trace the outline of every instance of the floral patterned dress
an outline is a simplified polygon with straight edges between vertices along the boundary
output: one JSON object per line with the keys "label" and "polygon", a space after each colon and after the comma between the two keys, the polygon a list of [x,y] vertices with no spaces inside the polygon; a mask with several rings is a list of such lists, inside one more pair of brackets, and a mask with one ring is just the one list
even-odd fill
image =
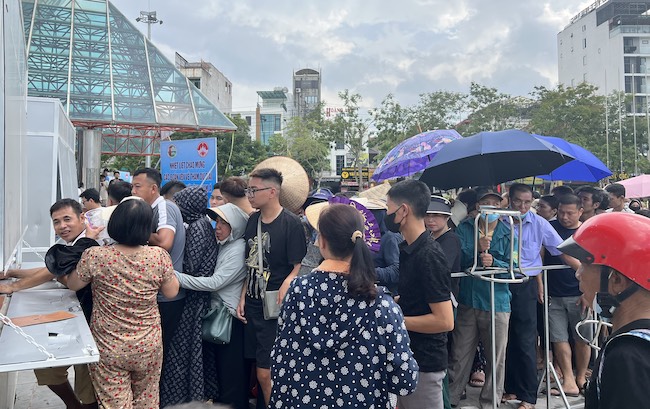
{"label": "floral patterned dress", "polygon": [[83,255],[77,267],[77,272],[81,280],[92,283],[93,309],[90,326],[100,353],[100,362],[90,365],[91,376],[101,408],[158,408],[159,394],[159,381],[162,363],[162,344],[160,320],[156,297],[161,285],[174,276],[172,263],[168,253],[162,248],[145,246],[135,253],[125,254],[113,246],[89,248]]}
{"label": "floral patterned dress", "polygon": [[370,302],[356,300],[347,295],[347,274],[337,274],[325,271],[330,260],[326,261],[310,274],[294,279],[283,304],[279,324],[279,331],[271,356],[271,373],[273,384],[269,408],[391,408],[388,393],[406,395],[414,391],[418,380],[418,366],[409,347],[409,339],[401,310],[392,298],[379,289],[376,298]]}

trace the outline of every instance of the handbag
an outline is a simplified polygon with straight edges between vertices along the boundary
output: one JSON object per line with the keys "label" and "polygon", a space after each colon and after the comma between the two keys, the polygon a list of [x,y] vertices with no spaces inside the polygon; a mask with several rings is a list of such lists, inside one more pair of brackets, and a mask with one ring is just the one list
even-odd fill
{"label": "handbag", "polygon": [[202,338],[203,340],[217,344],[227,344],[230,342],[232,327],[232,315],[226,305],[225,306],[222,301],[203,318],[202,327]]}
{"label": "handbag", "polygon": [[264,275],[262,238],[261,223],[261,214],[259,215],[257,227],[258,267],[258,286],[260,290],[263,303],[263,312],[265,320],[273,320],[278,319],[281,305],[277,301],[279,291],[267,291],[266,288],[268,284],[268,278]]}

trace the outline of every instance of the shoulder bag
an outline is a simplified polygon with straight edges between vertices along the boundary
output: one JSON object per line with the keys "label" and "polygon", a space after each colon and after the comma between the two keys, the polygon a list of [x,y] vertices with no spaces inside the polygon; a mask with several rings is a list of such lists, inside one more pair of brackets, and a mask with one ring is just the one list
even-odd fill
{"label": "shoulder bag", "polygon": [[203,340],[217,344],[227,344],[230,342],[232,326],[232,315],[226,305],[221,300],[216,307],[209,311],[207,315],[203,318],[202,327],[202,338]]}

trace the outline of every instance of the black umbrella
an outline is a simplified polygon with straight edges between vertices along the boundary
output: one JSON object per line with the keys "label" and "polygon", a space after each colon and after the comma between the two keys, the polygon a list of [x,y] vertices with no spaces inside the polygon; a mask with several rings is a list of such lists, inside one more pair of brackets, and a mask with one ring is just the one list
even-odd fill
{"label": "black umbrella", "polygon": [[420,179],[428,185],[441,189],[446,189],[482,185],[494,185],[515,179],[537,175],[546,174],[575,158],[571,155],[552,144],[523,131],[514,129],[495,132],[482,132],[469,137],[452,141],[443,147],[429,164]]}

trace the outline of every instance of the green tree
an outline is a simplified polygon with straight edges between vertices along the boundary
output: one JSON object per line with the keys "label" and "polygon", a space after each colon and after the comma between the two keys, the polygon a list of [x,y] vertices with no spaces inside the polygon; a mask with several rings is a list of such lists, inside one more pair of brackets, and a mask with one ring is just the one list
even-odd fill
{"label": "green tree", "polygon": [[327,157],[329,153],[329,142],[324,135],[323,128],[324,122],[320,121],[321,116],[311,115],[304,118],[296,117],[291,118],[285,130],[286,138],[288,142],[288,152],[290,156],[301,164],[308,174],[310,178],[320,181],[321,175],[324,170],[329,169],[329,161]]}
{"label": "green tree", "polygon": [[378,149],[381,157],[385,156],[389,151],[401,142],[410,137],[418,133],[417,126],[415,122],[412,108],[408,107],[403,107],[395,98],[393,94],[388,94],[382,102],[380,107],[372,109],[369,112],[373,120],[376,131],[375,136],[370,143],[372,147]]}
{"label": "green tree", "polygon": [[419,132],[428,130],[445,129],[451,129],[464,118],[463,116],[467,109],[467,102],[468,98],[466,94],[441,90],[433,92],[421,94],[419,102],[412,108],[415,124]]}
{"label": "green tree", "polygon": [[270,156],[268,148],[256,140],[251,140],[250,132],[250,128],[245,119],[240,116],[229,116],[229,119],[237,126],[237,130],[231,134],[218,137],[217,142],[217,147],[218,171],[221,179],[230,176],[240,176],[245,175],[251,171],[257,164]]}
{"label": "green tree", "polygon": [[598,94],[595,86],[586,83],[582,83],[575,87],[565,87],[561,85],[553,89],[542,87],[536,87],[532,94],[535,100],[535,105],[531,112],[531,120],[526,130],[537,134],[560,137],[583,147],[594,154],[606,164],[609,150],[609,168],[616,174],[633,174],[635,169],[634,162],[636,157],[640,173],[649,170],[648,162],[643,155],[643,143],[647,138],[647,129],[645,118],[637,117],[637,145],[634,147],[634,118],[628,114],[631,99],[623,93],[612,93],[606,97]]}
{"label": "green tree", "polygon": [[293,117],[289,121],[284,131],[284,135],[276,134],[269,139],[269,147],[272,154],[290,157],[300,163],[310,178],[319,182],[323,171],[329,169],[329,161],[327,157],[329,153],[329,143],[320,133],[320,124],[311,122],[310,118]]}
{"label": "green tree", "polygon": [[519,98],[514,98],[507,94],[501,93],[495,88],[488,87],[472,82],[470,86],[470,91],[467,101],[467,108],[470,113],[467,118],[458,125],[457,130],[464,135],[471,135],[483,131],[495,131],[512,128],[515,128],[522,123],[522,110],[526,102]]}

